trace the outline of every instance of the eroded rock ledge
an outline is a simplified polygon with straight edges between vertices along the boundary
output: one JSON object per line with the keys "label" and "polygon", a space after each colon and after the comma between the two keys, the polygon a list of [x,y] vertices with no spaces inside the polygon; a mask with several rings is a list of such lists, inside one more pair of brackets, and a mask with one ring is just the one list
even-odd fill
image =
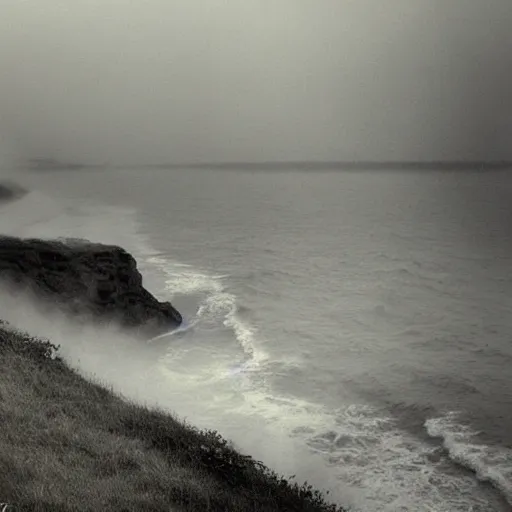
{"label": "eroded rock ledge", "polygon": [[117,321],[121,326],[132,329],[139,334],[155,335],[180,325],[182,321],[180,313],[168,302],[160,302],[142,286],[142,277],[138,270],[135,259],[121,247],[101,244],[76,239],[56,240],[22,239],[12,237],[0,236],[0,279],[14,290],[28,290],[36,296],[39,302],[53,305],[79,319],[98,321]]}

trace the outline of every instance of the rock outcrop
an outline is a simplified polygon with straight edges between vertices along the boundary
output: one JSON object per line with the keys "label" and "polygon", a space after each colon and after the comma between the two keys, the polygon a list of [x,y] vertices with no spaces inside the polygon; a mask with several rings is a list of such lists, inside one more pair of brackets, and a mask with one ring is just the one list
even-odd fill
{"label": "rock outcrop", "polygon": [[15,200],[27,194],[27,191],[22,187],[12,182],[5,181],[0,183],[0,203]]}
{"label": "rock outcrop", "polygon": [[23,290],[32,292],[42,304],[51,304],[79,319],[86,319],[96,321],[115,321],[125,328],[131,328],[140,334],[146,336],[153,336],[180,325],[182,321],[180,313],[168,302],[160,302],[142,286],[142,277],[137,268],[135,259],[121,247],[99,244],[77,239],[55,240],[23,239],[0,236],[0,279],[11,285],[13,290]]}

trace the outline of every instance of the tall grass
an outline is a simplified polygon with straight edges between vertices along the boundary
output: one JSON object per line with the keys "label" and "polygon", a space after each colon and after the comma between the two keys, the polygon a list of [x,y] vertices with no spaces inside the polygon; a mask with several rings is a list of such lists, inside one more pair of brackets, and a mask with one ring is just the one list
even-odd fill
{"label": "tall grass", "polygon": [[29,511],[53,512],[88,511],[116,512],[133,511],[270,512],[285,511],[326,512],[343,512],[342,508],[328,503],[323,495],[306,483],[300,485],[276,473],[251,457],[238,452],[216,431],[200,430],[167,412],[134,404],[116,395],[110,390],[88,381],[69,368],[58,356],[58,349],[47,340],[34,339],[23,333],[13,332],[0,326],[0,512]]}

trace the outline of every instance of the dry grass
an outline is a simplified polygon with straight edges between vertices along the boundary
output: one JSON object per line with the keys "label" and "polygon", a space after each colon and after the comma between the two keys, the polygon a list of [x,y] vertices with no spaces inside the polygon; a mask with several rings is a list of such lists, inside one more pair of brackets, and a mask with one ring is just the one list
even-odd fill
{"label": "dry grass", "polygon": [[0,502],[9,503],[8,511],[80,512],[169,511],[269,512],[276,511],[342,512],[341,508],[326,503],[320,493],[307,485],[292,484],[253,459],[236,452],[217,432],[199,430],[178,420],[170,414],[136,405],[116,396],[109,390],[87,381],[67,367],[61,359],[49,357],[54,353],[52,344],[0,329]]}

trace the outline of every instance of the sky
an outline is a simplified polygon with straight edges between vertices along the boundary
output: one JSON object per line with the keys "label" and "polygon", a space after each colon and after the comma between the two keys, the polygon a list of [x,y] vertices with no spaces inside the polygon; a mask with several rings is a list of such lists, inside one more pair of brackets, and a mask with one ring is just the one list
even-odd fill
{"label": "sky", "polygon": [[0,158],[44,156],[89,163],[112,164],[292,160],[471,160],[512,159],[512,41],[510,0],[270,0],[0,0]]}

